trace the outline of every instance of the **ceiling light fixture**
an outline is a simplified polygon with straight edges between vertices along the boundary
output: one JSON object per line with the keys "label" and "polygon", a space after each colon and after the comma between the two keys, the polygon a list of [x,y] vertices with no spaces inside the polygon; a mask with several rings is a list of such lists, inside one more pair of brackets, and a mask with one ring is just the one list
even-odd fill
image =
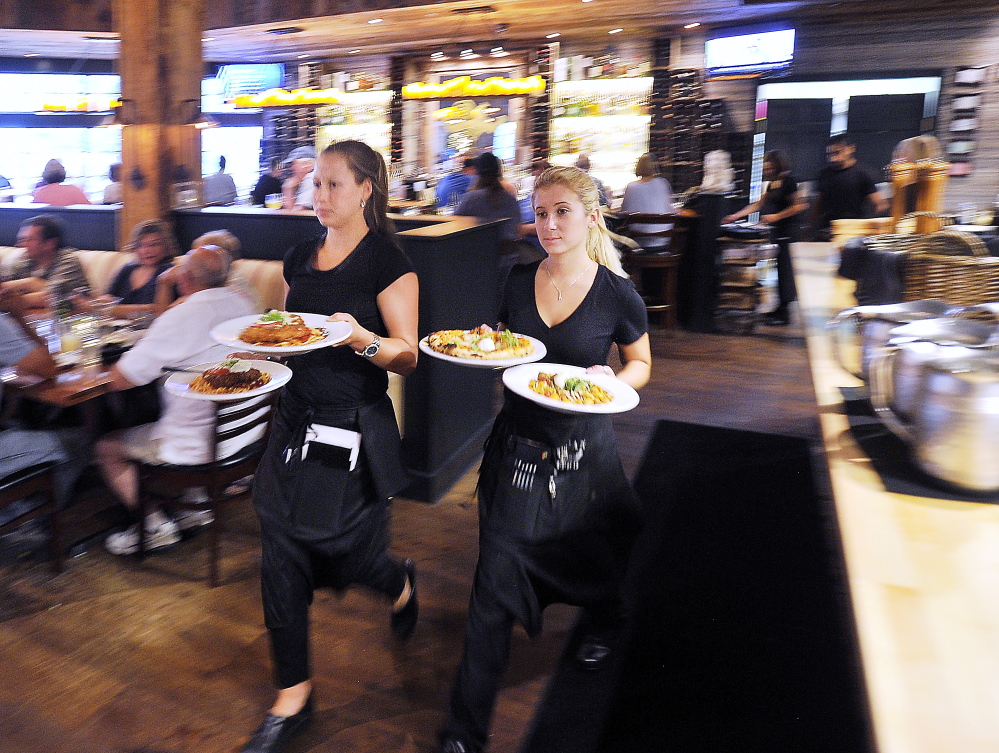
{"label": "ceiling light fixture", "polygon": [[550,33],[546,35],[547,40],[548,39],[553,39],[561,36],[561,34],[557,32],[553,32],[555,33]]}
{"label": "ceiling light fixture", "polygon": [[362,51],[359,49],[355,49],[348,51],[348,54],[352,54],[351,55],[360,53]]}
{"label": "ceiling light fixture", "polygon": [[623,31],[623,28],[617,28],[609,31],[608,30],[608,34],[615,34],[619,33]]}
{"label": "ceiling light fixture", "polygon": [[683,26],[684,29],[691,29],[699,27],[701,24],[698,22],[692,22],[694,23],[689,23]]}
{"label": "ceiling light fixture", "polygon": [[448,59],[446,55],[445,55],[443,51],[436,51],[431,54],[430,58],[436,61],[440,61]]}
{"label": "ceiling light fixture", "polygon": [[372,18],[374,19],[369,19],[367,23],[370,24],[378,24],[383,22],[383,18]]}
{"label": "ceiling light fixture", "polygon": [[508,56],[511,54],[504,50],[503,46],[498,46],[491,48],[490,53],[491,57],[503,57]]}
{"label": "ceiling light fixture", "polygon": [[205,37],[200,40],[203,42],[207,42],[214,41],[215,39],[215,37]]}
{"label": "ceiling light fixture", "polygon": [[310,57],[310,55],[306,53],[305,54],[301,54],[297,56],[298,59],[302,59]]}
{"label": "ceiling light fixture", "polygon": [[26,53],[23,57],[29,58],[36,57],[40,56],[40,53]]}
{"label": "ceiling light fixture", "polygon": [[461,51],[459,57],[463,59],[474,59],[480,56],[471,48],[466,48]]}

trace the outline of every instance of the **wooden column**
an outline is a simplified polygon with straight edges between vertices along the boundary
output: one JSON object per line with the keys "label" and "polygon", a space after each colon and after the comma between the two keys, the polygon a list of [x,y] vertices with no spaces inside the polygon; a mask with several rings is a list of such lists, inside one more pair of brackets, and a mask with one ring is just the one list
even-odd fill
{"label": "wooden column", "polygon": [[119,67],[122,96],[122,150],[124,201],[119,224],[119,245],[124,243],[135,224],[148,219],[168,219],[173,200],[173,183],[183,174],[188,181],[201,178],[201,137],[197,126],[184,124],[200,112],[204,0],[114,0],[115,23],[121,36]]}

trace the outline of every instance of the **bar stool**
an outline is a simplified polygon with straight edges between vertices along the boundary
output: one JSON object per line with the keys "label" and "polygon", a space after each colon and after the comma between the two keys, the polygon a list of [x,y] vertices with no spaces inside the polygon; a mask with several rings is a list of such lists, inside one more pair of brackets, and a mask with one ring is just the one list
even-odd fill
{"label": "bar stool", "polygon": [[[617,230],[618,234],[632,240],[640,246],[643,240],[654,238],[664,238],[668,241],[666,245],[627,251],[622,255],[623,267],[635,283],[645,302],[648,314],[662,314],[662,323],[669,328],[677,327],[677,288],[678,270],[686,235],[686,227],[676,224],[679,218],[671,214],[630,213],[623,216],[624,220]],[[636,228],[635,225],[661,225],[673,223],[669,230],[652,231]],[[661,270],[661,279],[655,280],[655,276],[642,272],[645,270]]]}

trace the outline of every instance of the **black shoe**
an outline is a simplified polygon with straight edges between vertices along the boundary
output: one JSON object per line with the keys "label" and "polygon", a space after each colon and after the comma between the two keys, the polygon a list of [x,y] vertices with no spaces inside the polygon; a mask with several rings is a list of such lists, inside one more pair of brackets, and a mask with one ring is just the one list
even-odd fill
{"label": "black shoe", "polygon": [[764,319],[766,324],[774,326],[785,326],[789,324],[789,320],[786,313],[778,311],[774,311],[764,314]]}
{"label": "black shoe", "polygon": [[608,657],[611,653],[609,642],[606,638],[594,635],[589,635],[582,641],[576,654],[576,662],[582,668],[587,670],[594,671],[602,667]]}
{"label": "black shoe", "polygon": [[471,753],[471,749],[462,742],[453,738],[444,739],[441,751],[441,753]]}
{"label": "black shoe", "polygon": [[297,713],[288,717],[278,716],[268,713],[263,722],[253,735],[249,742],[241,749],[241,753],[280,753],[286,743],[294,737],[304,731],[312,722],[314,713],[313,701],[311,694],[302,709]]}
{"label": "black shoe", "polygon": [[409,600],[400,610],[391,615],[391,630],[397,637],[405,639],[411,636],[415,628],[418,618],[419,608],[417,594],[416,573],[415,564],[411,559],[407,559],[404,564],[408,582],[411,589]]}

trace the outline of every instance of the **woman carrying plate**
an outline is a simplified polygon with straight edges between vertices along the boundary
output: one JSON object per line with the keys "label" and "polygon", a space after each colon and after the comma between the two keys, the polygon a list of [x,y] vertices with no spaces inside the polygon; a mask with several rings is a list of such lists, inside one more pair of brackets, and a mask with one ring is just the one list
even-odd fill
{"label": "woman carrying plate", "polygon": [[[584,606],[591,629],[576,654],[584,667],[598,668],[621,621],[621,587],[633,541],[640,527],[640,505],[623,472],[609,415],[556,413],[509,391],[487,443],[479,480],[480,550],[466,628],[465,650],[451,698],[449,718],[440,738],[445,753],[479,753],[486,743],[489,719],[508,656],[512,626],[519,620],[533,637],[541,631],[543,609],[552,602]],[[623,366],[616,376],[638,390],[650,377],[651,359],[645,307],[632,282],[625,276],[604,224],[595,184],[581,169],[557,166],[542,173],[535,181],[533,199],[538,237],[549,257],[538,263],[515,266],[508,279],[500,312],[501,321],[515,332],[539,338],[547,347],[547,360],[586,368],[590,373],[614,373],[606,364],[611,347],[616,344]]]}
{"label": "woman carrying plate", "polygon": [[346,342],[291,357],[292,378],[284,390],[267,451],[255,476],[253,498],[262,529],[262,598],[275,668],[278,697],[243,753],[268,753],[279,750],[312,721],[313,705],[309,652],[308,611],[315,589],[325,586],[340,590],[356,583],[386,595],[393,605],[391,628],[396,635],[407,638],[416,624],[417,606],[413,564],[395,562],[387,556],[389,499],[408,482],[401,461],[399,432],[387,391],[389,370],[407,376],[417,365],[418,282],[410,262],[393,240],[393,229],[387,217],[387,173],[382,156],[360,141],[342,141],[327,148],[318,158],[314,176],[314,208],[326,234],[293,247],[284,258],[284,276],[289,287],[285,307],[292,312],[323,314],[352,326]]}

